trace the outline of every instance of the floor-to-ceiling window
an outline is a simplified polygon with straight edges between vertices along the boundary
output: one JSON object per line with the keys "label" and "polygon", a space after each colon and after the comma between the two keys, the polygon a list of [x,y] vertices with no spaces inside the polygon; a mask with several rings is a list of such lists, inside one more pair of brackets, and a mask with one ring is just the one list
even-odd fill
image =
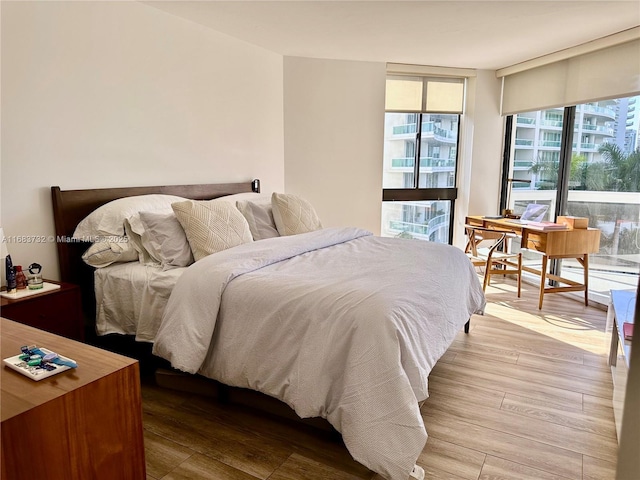
{"label": "floor-to-ceiling window", "polygon": [[[564,214],[588,217],[590,226],[601,230],[599,253],[589,255],[589,297],[607,304],[610,289],[636,288],[640,266],[639,189],[633,179],[638,179],[638,116],[640,57],[640,39],[624,31],[583,45],[500,69],[496,73],[502,80],[501,111],[506,117],[501,208],[507,196],[517,212],[527,201],[550,202],[554,216]],[[570,260],[562,260],[559,265],[563,277],[582,276],[582,270]]]}
{"label": "floor-to-ceiling window", "polygon": [[433,78],[409,76],[388,77],[385,122],[382,221],[381,230],[383,236],[397,236],[451,244],[454,204],[457,195],[456,184],[457,158],[460,120],[463,106],[464,80],[459,78]]}
{"label": "floor-to-ceiling window", "polygon": [[[558,179],[561,172],[560,153],[566,146],[569,178],[566,189],[566,205],[560,214],[588,217],[590,226],[601,230],[600,252],[590,256],[589,287],[593,298],[607,299],[610,289],[633,288],[637,285],[640,268],[640,153],[638,142],[638,132],[640,120],[640,96],[580,104],[570,110],[571,145],[564,146],[561,138],[567,138],[563,116],[567,108],[558,108],[522,113],[513,116],[510,161],[508,177],[508,205],[517,213],[522,212],[528,203],[544,203],[550,206],[547,219],[553,220],[558,194]],[[582,267],[574,260],[563,260],[561,267],[563,277],[579,279],[582,275]],[[534,263],[539,259],[535,253],[525,253],[525,263]]]}

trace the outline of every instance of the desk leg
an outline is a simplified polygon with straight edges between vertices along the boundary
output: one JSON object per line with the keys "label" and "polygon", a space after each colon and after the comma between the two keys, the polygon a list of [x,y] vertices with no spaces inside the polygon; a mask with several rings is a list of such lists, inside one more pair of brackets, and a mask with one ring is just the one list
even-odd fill
{"label": "desk leg", "polygon": [[547,255],[542,254],[542,266],[540,275],[541,277],[540,283],[539,300],[539,309],[542,309],[546,280],[547,266],[547,262],[548,260]]}

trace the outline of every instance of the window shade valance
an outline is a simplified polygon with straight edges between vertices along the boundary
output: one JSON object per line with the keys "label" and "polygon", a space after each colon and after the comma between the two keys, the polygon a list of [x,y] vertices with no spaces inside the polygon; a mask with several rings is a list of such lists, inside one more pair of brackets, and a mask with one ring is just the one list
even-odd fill
{"label": "window shade valance", "polygon": [[560,107],[613,98],[627,97],[640,94],[640,39],[636,39],[594,51],[578,55],[513,73],[496,72],[503,77],[502,114],[506,115],[555,107]]}

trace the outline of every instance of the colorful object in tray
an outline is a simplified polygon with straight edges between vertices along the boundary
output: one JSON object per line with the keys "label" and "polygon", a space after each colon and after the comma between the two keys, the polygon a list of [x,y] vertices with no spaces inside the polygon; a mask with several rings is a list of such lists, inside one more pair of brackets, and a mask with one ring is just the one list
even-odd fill
{"label": "colorful object in tray", "polygon": [[41,348],[34,346],[21,346],[21,354],[15,356],[3,359],[3,363],[10,368],[36,381],[38,381],[48,377],[77,367],[77,363],[71,359],[60,355],[45,348]]}
{"label": "colorful object in tray", "polygon": [[67,366],[71,368],[77,368],[77,363],[68,359],[62,359],[57,353],[49,351],[45,352],[34,346],[30,347],[26,346],[21,347],[22,354],[19,358],[24,361],[30,366],[38,366],[45,369],[45,365],[53,364]]}

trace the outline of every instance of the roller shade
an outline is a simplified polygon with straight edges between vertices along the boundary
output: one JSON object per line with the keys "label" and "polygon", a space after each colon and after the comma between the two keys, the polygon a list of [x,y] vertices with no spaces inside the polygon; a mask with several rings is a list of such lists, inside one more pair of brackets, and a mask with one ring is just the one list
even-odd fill
{"label": "roller shade", "polygon": [[463,112],[464,96],[464,78],[444,78],[397,76],[389,76],[386,82],[386,88],[385,107],[386,111],[436,113],[451,113],[458,114]]}
{"label": "roller shade", "polygon": [[550,63],[525,70],[503,75],[498,70],[498,76],[503,76],[502,115],[506,115],[555,107],[563,107],[612,98],[628,97],[640,94],[640,38],[627,42]]}

